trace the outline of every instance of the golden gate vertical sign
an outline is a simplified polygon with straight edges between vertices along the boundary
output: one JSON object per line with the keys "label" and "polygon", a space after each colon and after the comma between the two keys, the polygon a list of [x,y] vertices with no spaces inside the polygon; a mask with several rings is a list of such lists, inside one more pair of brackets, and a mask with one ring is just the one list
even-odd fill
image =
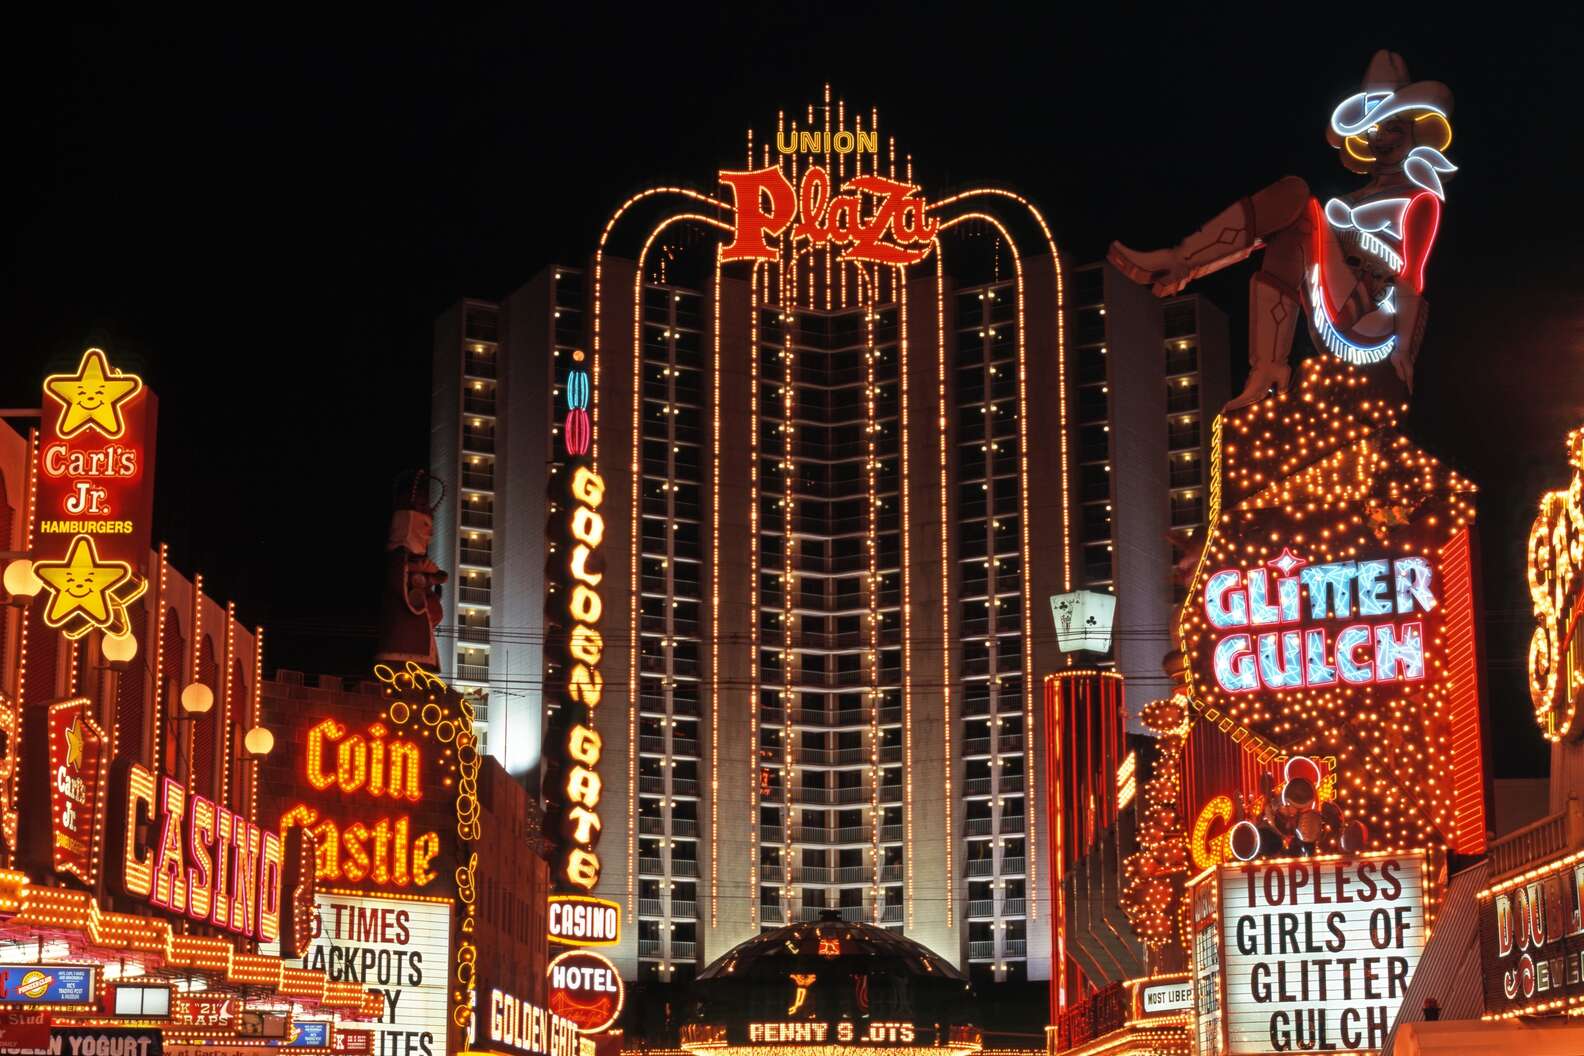
{"label": "golden gate vertical sign", "polygon": [[606,486],[589,459],[592,442],[589,413],[590,378],[584,354],[574,350],[565,388],[566,404],[562,433],[565,450],[566,491],[564,503],[553,516],[552,534],[562,541],[565,560],[561,600],[551,600],[551,620],[564,628],[566,654],[563,663],[564,698],[562,702],[563,753],[551,793],[559,808],[562,843],[556,870],[556,882],[578,892],[591,892],[600,880],[601,864],[597,849],[602,827],[599,811],[602,785],[598,771],[603,745],[594,719],[603,694],[601,617],[604,521],[601,511]]}

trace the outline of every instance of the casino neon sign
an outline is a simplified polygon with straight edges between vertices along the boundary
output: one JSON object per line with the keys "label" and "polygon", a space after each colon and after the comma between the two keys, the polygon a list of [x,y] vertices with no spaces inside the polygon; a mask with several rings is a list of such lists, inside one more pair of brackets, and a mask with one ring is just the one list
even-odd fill
{"label": "casino neon sign", "polygon": [[1203,596],[1204,613],[1216,638],[1213,653],[1214,675],[1222,691],[1238,693],[1424,680],[1426,673],[1423,615],[1436,607],[1431,562],[1420,555],[1312,564],[1285,548],[1280,556],[1254,569],[1222,569],[1207,578]]}
{"label": "casino neon sign", "polygon": [[[284,849],[280,834],[257,825],[168,777],[161,779],[140,764],[132,764],[126,775],[127,816],[121,874],[126,892],[170,913],[266,942],[278,940],[281,931]],[[142,822],[147,818],[147,846]]]}
{"label": "casino neon sign", "polygon": [[928,254],[939,229],[939,220],[928,215],[928,206],[915,185],[871,173],[852,177],[837,191],[825,168],[816,164],[806,169],[796,190],[778,165],[750,171],[721,171],[720,178],[733,192],[736,218],[733,241],[722,249],[721,260],[777,260],[779,252],[770,239],[790,232],[791,241],[817,247],[828,244],[844,247],[841,259],[895,265],[920,263]]}

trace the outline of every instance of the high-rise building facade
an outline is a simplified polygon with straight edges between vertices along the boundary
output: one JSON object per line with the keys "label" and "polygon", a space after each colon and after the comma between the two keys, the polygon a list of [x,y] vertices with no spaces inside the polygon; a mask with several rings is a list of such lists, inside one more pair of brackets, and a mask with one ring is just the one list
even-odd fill
{"label": "high-rise building facade", "polygon": [[[747,936],[829,910],[903,931],[983,979],[1047,978],[1051,971],[1049,844],[1042,787],[1040,676],[1072,665],[1056,646],[1048,597],[1086,584],[1077,369],[1062,320],[1071,287],[1046,218],[1027,200],[995,188],[929,200],[890,140],[862,145],[875,119],[832,104],[783,117],[712,194],[662,187],[624,202],[581,267],[550,267],[500,303],[498,359],[503,376],[495,467],[494,552],[516,553],[556,515],[556,414],[575,363],[590,379],[591,452],[603,482],[600,584],[603,692],[593,718],[602,742],[598,895],[624,903],[624,935],[612,958],[628,977],[682,979]],[[1111,495],[1115,523],[1142,533],[1096,582],[1119,593],[1119,618],[1159,628],[1149,669],[1159,671],[1169,604],[1163,339],[1159,307],[1146,297],[1128,344],[1153,373],[1117,371],[1105,421],[1154,452],[1153,469]],[[499,556],[492,565],[489,742],[505,724],[497,692],[519,684],[495,659],[502,650],[555,636],[541,585],[503,574]],[[552,654],[523,684],[522,725],[544,727],[564,677]],[[536,500],[502,502],[500,487]]]}
{"label": "high-rise building facade", "polygon": [[1219,310],[1196,294],[1162,302],[1103,262],[1074,268],[1069,318],[1071,331],[1080,537],[1079,586],[1093,590],[1120,591],[1111,654],[1088,659],[1126,676],[1128,730],[1143,733],[1137,717],[1144,703],[1168,692],[1160,660],[1172,648],[1168,630],[1187,579],[1174,571],[1197,554],[1204,528],[1210,424],[1228,397],[1226,319]]}
{"label": "high-rise building facade", "polygon": [[435,321],[429,471],[447,487],[435,512],[431,553],[453,577],[442,594],[445,613],[436,634],[442,676],[474,698],[482,746],[519,779],[537,774],[543,752],[543,623],[547,550],[544,529],[547,506],[545,476],[552,458],[549,430],[552,414],[545,362],[532,357],[515,361],[503,353],[502,305],[469,298],[453,305]]}

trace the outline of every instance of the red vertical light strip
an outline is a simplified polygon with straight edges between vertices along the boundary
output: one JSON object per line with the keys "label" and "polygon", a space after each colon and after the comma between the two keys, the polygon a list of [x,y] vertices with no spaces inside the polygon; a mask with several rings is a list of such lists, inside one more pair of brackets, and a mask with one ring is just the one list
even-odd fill
{"label": "red vertical light strip", "polygon": [[1046,755],[1046,774],[1048,820],[1051,845],[1051,873],[1052,897],[1051,930],[1055,954],[1051,974],[1051,1021],[1055,1023],[1067,1005],[1065,940],[1064,883],[1065,866],[1063,808],[1064,804],[1063,737],[1062,709],[1060,695],[1061,683],[1056,677],[1047,675],[1044,682],[1046,737],[1048,744]]}
{"label": "red vertical light strip", "polygon": [[1467,527],[1456,534],[1440,551],[1444,626],[1452,743],[1452,800],[1454,819],[1453,849],[1462,854],[1481,854],[1486,847],[1485,770],[1481,726],[1482,715],[1479,652],[1476,625],[1472,537]]}

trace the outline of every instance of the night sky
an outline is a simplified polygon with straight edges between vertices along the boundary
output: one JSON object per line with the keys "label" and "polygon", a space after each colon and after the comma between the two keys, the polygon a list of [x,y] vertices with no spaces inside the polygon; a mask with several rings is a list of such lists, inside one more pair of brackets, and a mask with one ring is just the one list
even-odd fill
{"label": "night sky", "polygon": [[[1497,775],[1543,773],[1544,757],[1521,676],[1530,623],[1522,551],[1537,492],[1564,480],[1562,433],[1584,421],[1584,310],[1577,192],[1580,121],[1574,69],[1580,22],[1459,25],[1417,4],[1384,19],[1370,4],[1319,8],[1306,23],[1266,24],[1262,15],[1126,14],[1113,21],[1028,20],[985,4],[883,8],[855,19],[836,5],[765,13],[652,4],[636,15],[567,3],[554,12],[407,20],[382,12],[354,22],[274,20],[220,25],[137,12],[7,34],[8,260],[0,319],[0,406],[37,405],[41,374],[71,364],[89,342],[144,373],[161,397],[156,537],[170,541],[175,562],[266,629],[269,664],[354,675],[367,667],[392,478],[427,459],[432,318],[459,296],[501,297],[550,262],[583,260],[609,212],[634,189],[673,180],[708,190],[718,166],[739,163],[745,128],[772,129],[775,111],[817,99],[825,80],[851,104],[879,106],[882,124],[914,158],[927,197],[983,181],[1017,188],[1040,203],[1071,260],[1096,259],[1112,237],[1141,247],[1172,243],[1229,201],[1291,171],[1325,197],[1357,186],[1324,141],[1325,120],[1380,46],[1403,52],[1414,77],[1446,81],[1456,95],[1447,211],[1429,273],[1430,330],[1420,357],[1413,427],[1424,445],[1479,483]],[[1203,284],[1242,332],[1247,265]]]}

